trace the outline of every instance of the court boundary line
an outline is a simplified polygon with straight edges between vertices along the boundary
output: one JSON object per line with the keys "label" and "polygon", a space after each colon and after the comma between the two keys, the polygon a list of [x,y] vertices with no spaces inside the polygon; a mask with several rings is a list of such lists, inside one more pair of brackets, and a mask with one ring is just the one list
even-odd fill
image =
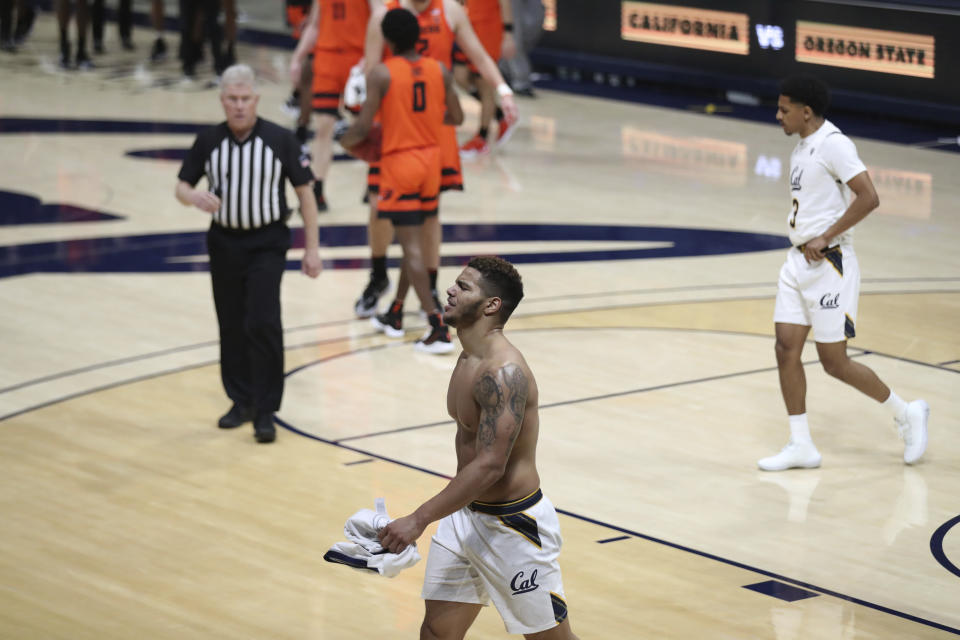
{"label": "court boundary line", "polygon": [[931,537],[930,542],[930,549],[932,554],[939,564],[952,574],[960,578],[960,568],[953,564],[947,556],[943,548],[943,540],[952,527],[960,523],[960,514],[942,524],[934,533]]}
{"label": "court boundary line", "polygon": [[[102,391],[167,375],[179,373],[219,363],[219,359],[212,361],[205,361],[141,375],[113,382],[50,399],[0,416],[0,422],[40,409]],[[511,333],[538,331],[617,330],[662,331],[701,333],[708,333],[773,339],[770,335],[731,330],[711,329],[698,329],[678,327],[627,327],[611,325],[607,326],[602,325],[587,327],[547,327],[511,330]],[[285,378],[304,369],[322,364],[327,361],[385,347],[397,347],[409,344],[411,340],[398,341],[369,346],[347,351],[310,362],[284,373]],[[873,355],[960,375],[960,370],[858,347],[848,347],[862,353],[856,355]],[[348,336],[285,346],[284,351],[349,340],[374,336],[379,332],[372,332],[358,336]],[[579,313],[584,309],[571,312],[542,312],[519,317],[533,317],[571,313]],[[598,310],[610,310],[644,305],[626,305],[622,307],[603,307]]]}
{"label": "court boundary line", "polygon": [[[960,630],[952,627],[880,605],[713,554],[658,538],[562,509],[556,508],[558,513],[605,528],[706,558],[822,593],[913,622],[960,635]],[[188,365],[170,370],[143,375],[60,397],[0,418],[0,422],[19,415],[105,390],[215,364],[220,360]],[[287,430],[303,437],[448,480],[450,476],[432,470],[319,436],[300,430],[279,416],[275,416],[276,423]],[[724,333],[754,337],[765,337],[760,334],[717,330],[680,329],[665,327],[553,327],[551,328],[522,329],[518,331],[624,329]],[[361,352],[401,347],[410,343],[406,340],[370,346],[333,355],[292,369],[285,377],[319,364]],[[950,369],[870,350],[857,349],[861,352],[853,356],[874,355],[926,366],[943,371],[956,372]],[[644,391],[635,390],[577,400],[554,403],[544,408]],[[711,377],[717,379],[771,370],[770,368]],[[699,381],[686,381],[660,386],[665,387],[694,383]],[[423,425],[403,429],[422,428]],[[449,420],[439,424],[449,424]]]}
{"label": "court boundary line", "polygon": [[[559,401],[538,406],[539,410],[550,409],[565,406],[661,390],[669,388],[714,381],[766,372],[777,371],[777,366],[743,371],[669,383],[658,385],[579,398]],[[437,426],[453,424],[455,420],[449,419],[443,421],[405,427],[390,430],[340,438],[332,441],[339,444],[343,442],[388,435]],[[820,360],[814,360],[809,362],[803,362],[804,366],[815,364]],[[870,354],[866,353],[859,353],[850,357],[858,357]]]}
{"label": "court boundary line", "polygon": [[[153,352],[110,360],[63,371],[20,382],[0,389],[0,395],[39,384],[130,363],[144,361],[176,353],[182,353],[219,344],[219,340],[166,348]],[[572,310],[544,311],[513,315],[514,318],[531,318],[549,315],[592,312],[655,306],[704,304],[772,299],[772,295],[753,296],[660,302],[642,302],[606,305]],[[615,292],[557,297],[535,298],[528,300],[528,304],[545,300],[580,299],[603,296],[634,295],[688,289],[681,287],[674,289],[628,290],[624,292]],[[341,326],[363,320],[356,318],[342,319],[284,328],[284,335],[320,328]],[[958,294],[960,290],[925,290],[919,291],[860,292],[860,296],[887,295],[918,295],[932,293]],[[284,351],[349,339],[344,337],[284,346]],[[741,285],[692,285],[690,289],[742,288],[766,285],[745,284]],[[702,330],[754,336],[763,334],[722,330]],[[370,332],[353,338],[375,336],[378,332]],[[0,416],[1,421],[10,416]],[[953,370],[943,366],[945,370]]]}
{"label": "court boundary line", "polygon": [[[560,508],[556,508],[557,513],[607,529],[692,554],[764,576],[776,579],[823,594],[827,595],[916,623],[960,635],[960,628],[956,628],[861,599],[795,579],[734,560],[672,542]],[[276,422],[289,431],[309,439],[371,457],[440,478],[450,480],[451,476],[426,468],[318,436],[302,431],[283,419],[276,417]]]}

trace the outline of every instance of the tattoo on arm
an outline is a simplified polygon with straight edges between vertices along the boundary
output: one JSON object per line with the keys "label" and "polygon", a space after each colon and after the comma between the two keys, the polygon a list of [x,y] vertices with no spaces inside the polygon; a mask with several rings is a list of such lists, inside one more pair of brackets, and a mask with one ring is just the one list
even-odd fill
{"label": "tattoo on arm", "polygon": [[475,385],[475,396],[480,406],[481,420],[478,429],[478,440],[485,448],[489,448],[496,439],[496,423],[503,410],[503,392],[496,378],[491,373],[485,372]]}
{"label": "tattoo on arm", "polygon": [[[513,365],[504,368],[505,379],[509,394],[509,404],[511,413],[515,417],[518,428],[521,424],[524,416],[528,390],[528,382],[521,368]],[[517,428],[514,438],[519,431]]]}
{"label": "tattoo on arm", "polygon": [[475,385],[474,394],[480,406],[480,423],[478,427],[478,440],[484,448],[490,448],[496,440],[497,423],[505,408],[504,396],[514,423],[509,435],[511,448],[519,434],[525,411],[529,383],[521,368],[514,365],[508,365],[502,369],[504,384],[502,385],[494,374],[487,372],[482,375]]}

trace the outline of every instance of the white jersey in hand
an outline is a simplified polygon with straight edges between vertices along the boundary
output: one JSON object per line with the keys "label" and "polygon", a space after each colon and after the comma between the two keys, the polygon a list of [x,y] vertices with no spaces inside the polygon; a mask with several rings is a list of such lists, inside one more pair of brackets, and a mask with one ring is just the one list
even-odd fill
{"label": "white jersey in hand", "polygon": [[[799,142],[791,154],[790,173],[791,207],[788,217],[790,242],[795,246],[802,244],[820,235],[843,215],[855,195],[846,183],[867,169],[859,158],[854,143],[829,121],[825,120],[819,129]],[[853,229],[849,229],[839,237],[831,240],[831,244],[852,242]]]}

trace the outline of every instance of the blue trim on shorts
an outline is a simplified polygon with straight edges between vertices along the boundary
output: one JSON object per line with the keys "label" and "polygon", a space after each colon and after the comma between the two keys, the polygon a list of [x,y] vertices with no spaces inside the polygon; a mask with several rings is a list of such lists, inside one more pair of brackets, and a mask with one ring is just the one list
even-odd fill
{"label": "blue trim on shorts", "polygon": [[511,515],[521,513],[537,504],[543,497],[542,491],[538,488],[536,491],[525,497],[518,500],[498,503],[490,503],[477,501],[471,502],[468,506],[471,510],[490,515],[501,516]]}

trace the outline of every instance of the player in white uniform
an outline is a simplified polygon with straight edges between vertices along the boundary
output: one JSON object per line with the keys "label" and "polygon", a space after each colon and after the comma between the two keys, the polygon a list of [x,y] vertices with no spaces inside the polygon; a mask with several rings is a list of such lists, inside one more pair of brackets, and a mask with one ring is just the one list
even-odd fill
{"label": "player in white uniform", "polygon": [[788,136],[797,133],[801,138],[792,154],[790,175],[791,207],[788,217],[791,245],[780,273],[774,316],[776,339],[776,351],[781,389],[788,413],[791,439],[779,454],[758,460],[759,468],[766,471],[818,467],[822,459],[810,436],[805,407],[806,381],[800,354],[812,325],[819,358],[826,372],[882,403],[891,411],[904,442],[904,460],[908,465],[918,461],[926,449],[929,406],[923,399],[907,403],[887,387],[870,368],[847,357],[846,339],[854,337],[860,281],[859,265],[853,250],[853,227],[879,205],[878,195],[852,141],[823,116],[830,100],[826,86],[814,76],[800,75],[787,78],[781,84],[776,118]]}
{"label": "player in white uniform", "polygon": [[441,520],[428,557],[422,596],[426,602],[421,639],[462,639],[483,606],[492,600],[502,617],[508,632],[542,640],[575,640],[568,617],[558,561],[561,539],[555,508],[542,493],[535,461],[539,428],[537,384],[524,358],[502,333],[503,326],[524,294],[520,276],[511,264],[497,257],[473,258],[448,291],[443,321],[456,328],[463,350],[452,374],[447,395],[447,410],[457,423],[456,438],[457,472],[444,489],[407,516],[390,522],[380,533],[383,547],[397,554],[420,537],[428,523]]}

